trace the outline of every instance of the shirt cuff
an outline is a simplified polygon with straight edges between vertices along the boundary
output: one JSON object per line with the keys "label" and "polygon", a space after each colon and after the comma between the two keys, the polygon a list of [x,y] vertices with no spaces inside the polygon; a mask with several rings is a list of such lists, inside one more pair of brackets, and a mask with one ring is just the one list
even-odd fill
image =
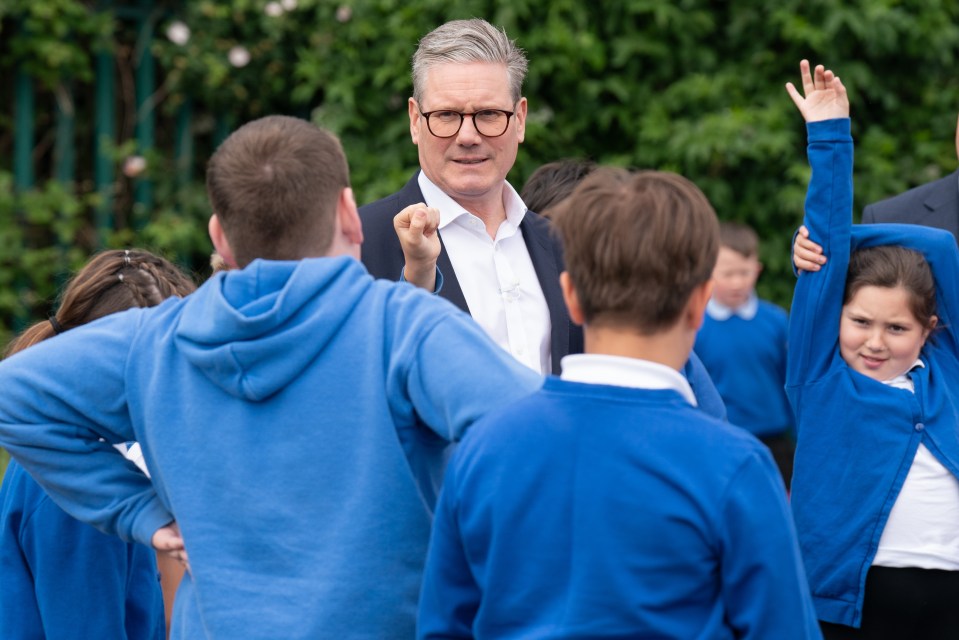
{"label": "shirt cuff", "polygon": [[[434,269],[436,270],[435,286],[432,292],[433,295],[439,294],[442,289],[444,283],[444,279],[441,271],[438,266]],[[401,270],[399,278],[399,282],[408,282],[405,278],[405,266]]]}

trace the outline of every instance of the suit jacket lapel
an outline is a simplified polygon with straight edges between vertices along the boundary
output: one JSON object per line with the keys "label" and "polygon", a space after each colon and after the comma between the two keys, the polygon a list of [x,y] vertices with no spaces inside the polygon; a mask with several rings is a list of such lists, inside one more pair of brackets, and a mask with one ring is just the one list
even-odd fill
{"label": "suit jacket lapel", "polygon": [[560,373],[560,359],[570,352],[570,323],[559,282],[560,267],[557,263],[549,235],[550,229],[546,220],[528,212],[521,223],[520,228],[549,310],[551,325],[551,349],[552,369],[554,373]]}
{"label": "suit jacket lapel", "polygon": [[459,284],[454,270],[445,246],[442,240],[442,234],[440,231],[441,251],[437,261],[437,265],[444,278],[444,283],[439,295],[451,302],[466,313],[470,313],[465,297]]}
{"label": "suit jacket lapel", "polygon": [[944,229],[951,232],[959,239],[959,170],[941,181],[938,187],[927,195],[922,202],[928,212],[915,222]]}

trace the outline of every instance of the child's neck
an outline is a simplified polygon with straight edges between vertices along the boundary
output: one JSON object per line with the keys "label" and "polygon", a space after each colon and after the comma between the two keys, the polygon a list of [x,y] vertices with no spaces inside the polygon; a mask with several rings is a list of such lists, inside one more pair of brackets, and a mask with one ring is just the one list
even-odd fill
{"label": "child's neck", "polygon": [[662,364],[681,372],[689,356],[695,337],[695,332],[686,331],[678,324],[669,329],[649,335],[642,335],[634,329],[608,326],[584,326],[584,351],[588,354],[610,355],[644,360]]}

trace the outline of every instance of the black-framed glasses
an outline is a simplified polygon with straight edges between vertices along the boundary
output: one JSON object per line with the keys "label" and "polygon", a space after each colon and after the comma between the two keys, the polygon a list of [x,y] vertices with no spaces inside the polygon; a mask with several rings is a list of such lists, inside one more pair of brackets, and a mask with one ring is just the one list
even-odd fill
{"label": "black-framed glasses", "polygon": [[461,128],[465,117],[470,117],[477,132],[486,137],[500,137],[507,131],[510,119],[516,112],[498,109],[484,109],[471,113],[464,113],[451,110],[436,110],[429,112],[419,112],[426,120],[428,128],[432,135],[439,138],[450,138],[456,136]]}

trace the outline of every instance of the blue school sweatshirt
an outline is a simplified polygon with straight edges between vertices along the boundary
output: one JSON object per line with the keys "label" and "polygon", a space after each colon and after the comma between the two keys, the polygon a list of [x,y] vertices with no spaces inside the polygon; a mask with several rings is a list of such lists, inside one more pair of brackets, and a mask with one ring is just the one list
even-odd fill
{"label": "blue school sweatshirt", "polygon": [[550,377],[541,391],[477,422],[458,448],[450,464],[438,506],[424,582],[417,633],[419,639],[470,638],[505,640],[524,638],[739,638],[774,639],[820,638],[782,482],[767,449],[746,431],[710,417],[691,406],[675,390],[651,390],[572,382]]}
{"label": "blue school sweatshirt", "polygon": [[[819,619],[858,628],[861,622],[865,580],[891,509],[904,482],[920,442],[954,475],[959,476],[959,338],[955,318],[959,319],[959,251],[950,232],[912,225],[852,225],[852,170],[853,148],[848,118],[808,123],[808,154],[812,175],[807,195],[805,223],[813,240],[821,245],[828,261],[819,272],[802,272],[797,282],[790,317],[787,392],[797,417],[797,444],[791,499],[799,540]],[[940,329],[919,354],[925,366],[910,372],[916,392],[890,387],[850,369],[839,355],[838,334],[849,254],[859,247],[897,244],[923,252],[935,276]]]}
{"label": "blue school sweatshirt", "polygon": [[0,638],[61,640],[99,638],[139,640],[163,640],[166,636],[164,608],[154,550],[138,543],[127,543],[114,536],[107,535],[69,516],[52,501],[16,461],[10,461],[0,491]]}
{"label": "blue school sweatshirt", "polygon": [[790,429],[793,421],[792,412],[785,394],[787,315],[782,308],[763,300],[757,300],[758,306],[755,316],[748,320],[735,314],[724,320],[718,320],[706,314],[701,328],[697,334],[695,348],[725,405],[730,422],[745,429],[758,436],[770,436],[782,434]]}
{"label": "blue school sweatshirt", "polygon": [[[414,634],[415,614],[432,513],[450,443],[490,409],[541,387],[542,377],[516,362],[450,303],[406,284],[373,280],[357,260],[341,257],[287,262],[256,261],[243,270],[218,274],[185,299],[116,314],[45,341],[0,363],[0,441],[68,512],[125,539],[149,543],[156,529],[177,518],[192,567],[176,595],[173,638],[409,638]],[[122,458],[108,443],[138,440],[152,474],[152,484]]]}
{"label": "blue school sweatshirt", "polygon": [[686,363],[682,372],[687,379],[696,397],[698,408],[707,414],[723,421],[727,420],[727,408],[715,384],[699,356],[693,351]]}

